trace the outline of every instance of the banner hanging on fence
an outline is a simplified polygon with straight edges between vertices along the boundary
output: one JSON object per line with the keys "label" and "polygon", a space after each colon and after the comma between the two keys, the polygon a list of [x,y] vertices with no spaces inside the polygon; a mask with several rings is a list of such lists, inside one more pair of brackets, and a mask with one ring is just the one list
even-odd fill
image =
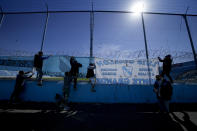
{"label": "banner hanging on fence", "polygon": [[[155,77],[158,73],[158,66],[159,68],[158,60],[152,59],[150,60],[149,64],[150,70],[150,74],[149,74],[146,60],[108,60],[99,58],[95,58],[94,60],[96,65],[96,73],[97,83],[108,84],[149,84],[149,80],[153,81]],[[70,69],[70,57],[68,56],[50,56],[49,58],[44,60],[43,67],[43,71],[44,75],[55,77],[53,76],[64,76],[64,72],[68,72]],[[8,75],[10,71],[17,71],[21,70],[26,71],[32,71],[33,67],[33,61],[34,57],[33,56],[29,57],[0,57],[0,70],[4,70],[7,71],[3,73],[5,77],[7,72]],[[80,68],[79,75],[79,77],[83,77],[83,79],[86,75],[87,69],[89,62],[89,58],[76,58],[77,61],[82,64],[82,68]]]}
{"label": "banner hanging on fence", "polygon": [[151,59],[149,63],[150,75],[148,71],[147,60],[109,60],[97,58],[95,58],[96,69],[96,73],[97,83],[108,84],[148,84],[150,83],[149,81],[151,80],[151,84],[155,79],[155,75],[159,74],[159,64],[158,60],[152,59]]}
{"label": "banner hanging on fence", "polygon": [[[65,71],[66,72],[69,72],[71,67],[70,62],[70,56],[52,56],[50,57],[44,61],[43,69],[43,73],[46,75],[51,76],[64,76]],[[77,77],[85,77],[86,75],[87,69],[89,62],[89,58],[87,57],[77,57],[74,59],[76,59],[78,63],[82,64],[82,66],[83,67],[79,68],[79,76]]]}
{"label": "banner hanging on fence", "polygon": [[[19,57],[11,56],[1,56],[0,59],[0,76],[15,76],[19,70],[28,71],[32,71],[33,69],[33,63],[34,57],[32,56],[23,56]],[[71,67],[70,66],[70,57],[68,56],[50,56],[49,58],[44,60],[43,63],[43,68],[42,68],[44,76],[45,75],[54,77],[59,76],[63,77],[65,72],[69,72]],[[77,57],[76,60],[80,63],[82,64],[82,68],[80,68],[79,73],[79,77],[86,77],[87,67],[89,63],[89,58],[81,57]]]}
{"label": "banner hanging on fence", "polygon": [[24,71],[32,71],[33,65],[33,58],[32,56],[28,57],[30,56],[22,57],[6,56],[1,56],[0,59],[0,70],[15,71],[23,70]]}

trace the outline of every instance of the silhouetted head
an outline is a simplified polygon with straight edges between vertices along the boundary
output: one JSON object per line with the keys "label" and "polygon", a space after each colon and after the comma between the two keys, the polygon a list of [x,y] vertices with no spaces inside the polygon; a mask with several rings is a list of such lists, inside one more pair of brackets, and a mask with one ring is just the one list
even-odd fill
{"label": "silhouetted head", "polygon": [[171,55],[169,54],[164,57],[168,58],[171,58]]}
{"label": "silhouetted head", "polygon": [[75,59],[74,56],[70,56],[72,57],[69,59],[74,60]]}
{"label": "silhouetted head", "polygon": [[39,50],[38,55],[42,56],[44,54],[42,53],[44,52],[40,51]]}
{"label": "silhouetted head", "polygon": [[74,63],[76,61],[75,57],[71,56],[70,61],[70,62]]}
{"label": "silhouetted head", "polygon": [[91,66],[94,66],[94,64],[92,63],[88,64]]}
{"label": "silhouetted head", "polygon": [[19,75],[24,75],[24,71],[19,71]]}

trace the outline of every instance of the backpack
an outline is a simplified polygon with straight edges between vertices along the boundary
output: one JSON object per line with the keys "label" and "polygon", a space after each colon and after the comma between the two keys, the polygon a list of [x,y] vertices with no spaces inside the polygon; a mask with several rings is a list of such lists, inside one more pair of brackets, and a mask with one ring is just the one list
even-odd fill
{"label": "backpack", "polygon": [[90,78],[95,76],[94,71],[95,67],[96,68],[94,64],[89,64],[88,69],[87,67],[87,71],[86,78]]}
{"label": "backpack", "polygon": [[161,85],[160,91],[160,95],[163,100],[171,100],[172,92],[173,94],[173,89],[171,83],[168,81],[164,80]]}
{"label": "backpack", "polygon": [[86,76],[86,78],[94,77],[94,69],[90,69],[88,68]]}
{"label": "backpack", "polygon": [[34,67],[41,68],[42,68],[43,64],[43,62],[42,57],[37,54],[34,56]]}

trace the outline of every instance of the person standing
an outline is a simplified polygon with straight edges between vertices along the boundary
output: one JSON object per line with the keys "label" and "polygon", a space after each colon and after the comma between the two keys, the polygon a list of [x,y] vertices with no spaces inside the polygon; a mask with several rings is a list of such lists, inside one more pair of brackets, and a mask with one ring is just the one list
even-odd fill
{"label": "person standing", "polygon": [[36,69],[37,75],[36,77],[38,81],[38,85],[41,86],[42,86],[42,81],[43,71],[42,73],[43,61],[45,59],[47,59],[51,56],[43,57],[43,52],[41,51],[39,51],[38,54],[35,54],[34,59],[34,68]]}
{"label": "person standing", "polygon": [[161,83],[160,92],[160,99],[163,107],[163,111],[167,113],[169,113],[169,106],[173,91],[173,88],[170,82],[165,79],[163,79]]}
{"label": "person standing", "polygon": [[69,72],[72,78],[73,80],[74,78],[74,89],[76,89],[78,75],[79,73],[79,68],[82,67],[82,64],[78,63],[76,59],[73,57],[71,57],[70,62],[71,68],[70,72]]}
{"label": "person standing", "polygon": [[56,94],[55,99],[57,107],[57,109],[58,111],[63,109],[64,110],[69,110],[70,108],[68,105],[68,99],[70,90],[70,86],[72,79],[70,76],[70,73],[69,72],[65,72],[64,79],[63,91],[62,89],[63,93],[62,95],[61,95],[57,93]]}
{"label": "person standing", "polygon": [[164,59],[161,59],[159,56],[158,58],[160,62],[163,62],[163,69],[161,75],[163,78],[165,74],[169,79],[171,83],[173,83],[173,79],[172,78],[170,75],[172,65],[172,61],[170,53],[169,55],[166,55]]}
{"label": "person standing", "polygon": [[161,76],[160,75],[156,75],[156,80],[154,84],[154,88],[153,91],[155,92],[158,102],[158,104],[161,111],[162,106],[161,108],[162,104],[161,106],[160,94],[161,80]]}
{"label": "person standing", "polygon": [[96,80],[94,71],[96,68],[95,64],[91,63],[90,63],[88,67],[86,78],[89,78],[91,85],[91,90],[92,92],[96,92],[95,87],[94,89],[96,82]]}
{"label": "person standing", "polygon": [[65,72],[64,81],[63,91],[64,103],[64,109],[69,109],[68,105],[68,101],[70,90],[70,86],[72,79],[69,72]]}

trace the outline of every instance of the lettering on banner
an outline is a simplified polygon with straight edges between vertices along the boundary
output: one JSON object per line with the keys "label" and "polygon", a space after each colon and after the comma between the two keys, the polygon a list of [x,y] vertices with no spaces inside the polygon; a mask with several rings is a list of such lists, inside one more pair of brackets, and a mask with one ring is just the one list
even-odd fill
{"label": "lettering on banner", "polygon": [[0,66],[6,66],[21,67],[33,67],[33,61],[31,60],[0,60]]}

